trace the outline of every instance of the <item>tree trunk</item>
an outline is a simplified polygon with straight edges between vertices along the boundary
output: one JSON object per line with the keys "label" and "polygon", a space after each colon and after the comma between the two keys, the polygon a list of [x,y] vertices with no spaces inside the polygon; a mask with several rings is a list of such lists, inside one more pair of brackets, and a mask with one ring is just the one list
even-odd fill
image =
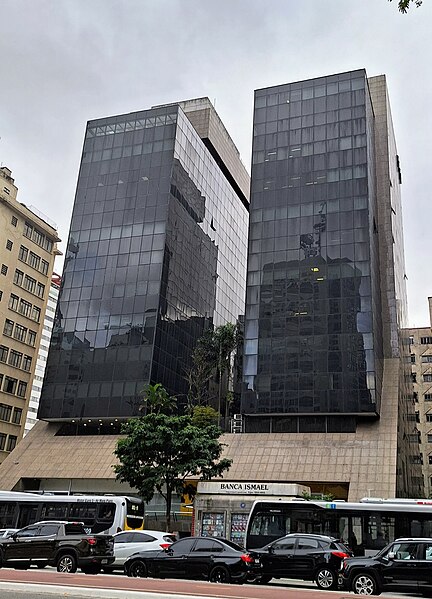
{"label": "tree trunk", "polygon": [[166,532],[171,532],[171,513],[172,495],[172,491],[167,485],[166,500]]}

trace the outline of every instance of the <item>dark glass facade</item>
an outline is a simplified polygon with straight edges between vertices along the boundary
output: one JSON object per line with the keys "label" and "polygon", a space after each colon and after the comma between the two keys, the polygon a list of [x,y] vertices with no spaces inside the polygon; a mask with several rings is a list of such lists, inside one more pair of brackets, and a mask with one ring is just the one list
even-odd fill
{"label": "dark glass facade", "polygon": [[239,197],[180,107],[172,105],[89,122],[87,127],[59,299],[38,416],[42,419],[55,420],[124,418],[136,414],[143,387],[148,382],[159,382],[181,399],[187,391],[185,375],[196,340],[208,326],[235,321],[244,310],[248,214],[244,199]]}
{"label": "dark glass facade", "polygon": [[[246,416],[246,431],[315,432],[335,432],[355,429],[355,414],[379,415],[382,380],[382,334],[379,277],[374,147],[374,120],[365,70],[351,72],[259,90],[255,94],[251,200],[245,330],[243,412]],[[261,418],[264,414],[279,415],[275,418]],[[337,416],[353,415],[342,422]],[[293,416],[310,415],[300,419]]]}

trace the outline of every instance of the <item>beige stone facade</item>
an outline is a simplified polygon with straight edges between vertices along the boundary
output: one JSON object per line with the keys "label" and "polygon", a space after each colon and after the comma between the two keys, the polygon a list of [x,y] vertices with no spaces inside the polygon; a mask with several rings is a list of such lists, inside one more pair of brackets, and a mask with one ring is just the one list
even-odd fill
{"label": "beige stone facade", "polygon": [[[409,350],[403,330],[407,325],[407,303],[401,193],[402,173],[397,149],[385,76],[381,75],[375,77],[367,78],[375,117],[375,140],[376,188],[378,215],[380,277],[384,367],[390,359],[399,362],[399,368],[388,378],[384,371],[382,409],[385,408],[385,396],[390,394],[392,389],[397,397],[397,419],[393,421],[393,432],[396,452],[395,475],[397,496],[424,497],[423,481],[419,466],[414,463],[414,457],[418,452],[418,445],[415,438],[415,407],[413,399],[408,360]],[[382,411],[381,418],[381,426],[385,425]]]}
{"label": "beige stone facade", "polygon": [[40,343],[55,256],[58,252],[56,244],[59,240],[56,229],[31,210],[17,200],[17,190],[10,170],[5,167],[0,167],[0,228],[2,232],[0,244],[0,453],[0,462],[12,451],[23,434],[32,383],[35,371],[38,348]]}
{"label": "beige stone facade", "polygon": [[[384,392],[381,421],[367,421],[358,425],[357,433],[309,434],[271,433],[267,434],[225,434],[221,441],[226,444],[224,455],[233,460],[232,468],[224,475],[224,480],[247,481],[292,482],[302,483],[317,491],[332,491],[340,497],[354,501],[366,496],[395,497],[397,493],[396,482],[397,440],[398,404],[397,400],[399,359],[385,361],[385,379],[387,383]],[[19,490],[39,489],[49,491],[71,490],[77,492],[128,492],[129,488],[116,482],[112,466],[117,462],[113,454],[118,436],[85,436],[78,439],[73,436],[56,436],[60,424],[39,421],[0,468],[1,488]],[[34,455],[39,456],[35,462]]]}
{"label": "beige stone facade", "polygon": [[429,305],[430,323],[429,327],[407,329],[406,334],[410,341],[411,366],[416,407],[413,436],[418,436],[420,440],[419,452],[412,457],[413,463],[421,465],[422,469],[425,488],[425,497],[432,497],[432,297],[428,298]]}

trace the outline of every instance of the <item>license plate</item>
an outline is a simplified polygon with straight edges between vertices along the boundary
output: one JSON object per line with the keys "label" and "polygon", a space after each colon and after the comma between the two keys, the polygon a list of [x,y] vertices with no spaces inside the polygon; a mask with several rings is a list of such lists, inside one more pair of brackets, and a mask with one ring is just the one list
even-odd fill
{"label": "license plate", "polygon": [[260,563],[260,559],[255,559],[255,563],[258,565],[260,565],[261,561]]}

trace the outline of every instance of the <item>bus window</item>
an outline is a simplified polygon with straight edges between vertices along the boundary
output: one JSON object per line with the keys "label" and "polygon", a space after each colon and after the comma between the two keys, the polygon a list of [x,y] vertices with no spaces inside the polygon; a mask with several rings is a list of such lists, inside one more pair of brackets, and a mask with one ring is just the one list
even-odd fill
{"label": "bus window", "polygon": [[26,503],[22,503],[19,507],[19,516],[17,526],[19,528],[23,528],[31,524],[32,524],[38,520],[38,512],[40,505],[38,504]]}
{"label": "bus window", "polygon": [[347,516],[340,516],[337,518],[333,518],[332,527],[328,534],[330,536],[332,536],[340,540],[345,544],[349,544],[349,535],[350,537],[349,528],[349,521]]}
{"label": "bus window", "polygon": [[411,520],[410,525],[410,529],[407,535],[411,537],[415,537],[432,538],[432,520],[427,517]]}
{"label": "bus window", "polygon": [[97,504],[88,502],[82,502],[84,503],[71,504],[70,510],[69,517],[87,523],[94,522],[97,516]]}
{"label": "bus window", "polygon": [[351,518],[352,527],[350,535],[348,538],[348,544],[350,548],[351,548],[355,555],[364,555],[364,548],[363,533],[362,518],[355,516]]}
{"label": "bus window", "polygon": [[[126,498],[126,529],[143,529],[144,523],[144,503],[142,502],[138,503]],[[124,526],[123,522],[121,526]]]}
{"label": "bus window", "polygon": [[6,502],[0,504],[0,528],[15,528],[15,518],[16,502]]}
{"label": "bus window", "polygon": [[67,518],[68,504],[66,503],[47,503],[42,505],[41,512],[41,520],[64,520]]}
{"label": "bus window", "polygon": [[370,549],[379,550],[385,547],[389,542],[395,538],[395,521],[394,517],[381,514],[368,514],[364,516],[364,534],[363,536],[365,549]]}
{"label": "bus window", "polygon": [[290,517],[280,513],[266,513],[268,514],[257,513],[253,521],[250,534],[268,537],[278,538],[291,532],[290,521]]}
{"label": "bus window", "polygon": [[114,520],[115,508],[115,504],[113,503],[103,503],[99,505],[99,514],[98,519],[103,521],[110,525],[112,524]]}

